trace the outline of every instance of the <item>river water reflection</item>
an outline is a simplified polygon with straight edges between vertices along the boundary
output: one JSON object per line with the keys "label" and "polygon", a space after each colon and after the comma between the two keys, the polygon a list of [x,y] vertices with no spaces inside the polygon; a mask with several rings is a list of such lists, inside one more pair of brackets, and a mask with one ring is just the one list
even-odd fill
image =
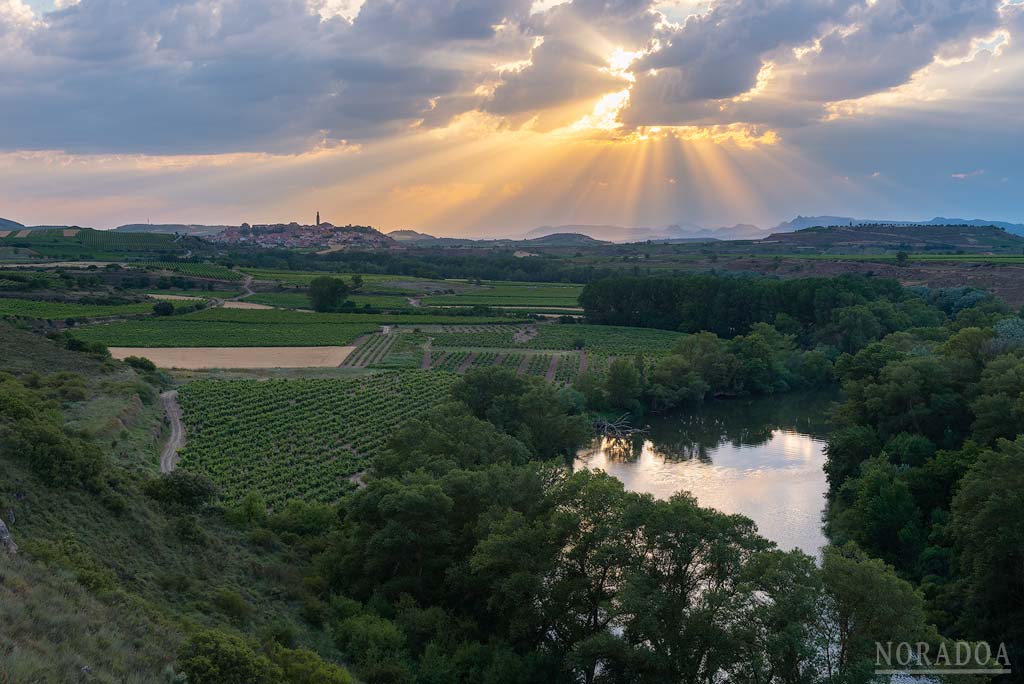
{"label": "river water reflection", "polygon": [[716,402],[695,412],[651,419],[648,433],[631,441],[598,440],[577,455],[576,468],[598,468],[620,479],[627,489],[666,499],[679,491],[689,491],[701,504],[728,513],[740,513],[754,520],[761,534],[785,549],[799,548],[815,556],[826,543],[820,522],[827,485],[822,468],[827,434],[824,415],[829,404],[839,397],[828,392],[757,399]]}

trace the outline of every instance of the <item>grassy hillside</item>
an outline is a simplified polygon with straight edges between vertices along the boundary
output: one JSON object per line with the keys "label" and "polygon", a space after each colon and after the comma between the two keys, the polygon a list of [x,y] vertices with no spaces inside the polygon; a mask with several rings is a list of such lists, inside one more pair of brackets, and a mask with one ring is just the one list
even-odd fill
{"label": "grassy hillside", "polygon": [[[158,453],[165,431],[158,395],[165,378],[96,356],[68,351],[45,339],[0,323],[0,344],[5,350],[0,370],[0,512],[20,550],[14,558],[0,551],[0,682],[97,682],[166,683],[182,649],[197,631],[211,629],[241,638],[246,646],[278,663],[306,657],[294,648],[310,646],[330,658],[338,656],[317,627],[323,612],[314,581],[307,581],[302,572],[315,548],[288,544],[284,513],[268,518],[264,528],[231,523],[225,510],[197,499],[185,505],[158,486]],[[35,457],[27,457],[23,435],[37,436]],[[348,681],[334,668],[325,682]],[[18,406],[32,409],[20,416]]]}

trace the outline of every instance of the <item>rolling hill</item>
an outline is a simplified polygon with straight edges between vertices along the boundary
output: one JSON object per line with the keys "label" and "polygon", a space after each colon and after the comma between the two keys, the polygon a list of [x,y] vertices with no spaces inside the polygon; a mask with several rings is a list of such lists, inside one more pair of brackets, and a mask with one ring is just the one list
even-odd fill
{"label": "rolling hill", "polygon": [[982,253],[988,252],[1019,253],[1024,249],[1024,238],[994,226],[946,225],[882,225],[863,224],[858,225],[805,228],[794,232],[775,232],[757,244],[764,246],[782,247],[788,250],[829,252],[874,251],[949,252]]}

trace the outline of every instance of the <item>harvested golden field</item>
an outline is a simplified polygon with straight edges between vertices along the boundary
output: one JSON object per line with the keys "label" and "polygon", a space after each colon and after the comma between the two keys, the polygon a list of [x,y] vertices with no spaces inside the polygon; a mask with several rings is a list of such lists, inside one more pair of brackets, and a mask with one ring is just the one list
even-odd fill
{"label": "harvested golden field", "polygon": [[239,301],[225,301],[223,304],[223,308],[228,309],[253,310],[270,310],[275,307],[251,302]]}
{"label": "harvested golden field", "polygon": [[204,299],[203,297],[183,295],[165,294],[149,294],[148,297],[152,299],[167,301],[200,301]]}
{"label": "harvested golden field", "polygon": [[113,357],[119,360],[132,356],[147,358],[161,368],[190,370],[227,369],[311,368],[340,366],[355,348],[351,346],[320,347],[198,347],[162,348],[111,347],[110,351]]}

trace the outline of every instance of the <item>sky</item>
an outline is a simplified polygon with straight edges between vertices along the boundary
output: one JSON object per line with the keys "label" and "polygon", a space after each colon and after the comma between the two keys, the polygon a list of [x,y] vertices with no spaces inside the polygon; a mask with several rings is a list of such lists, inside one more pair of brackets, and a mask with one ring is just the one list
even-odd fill
{"label": "sky", "polygon": [[0,0],[0,216],[29,224],[71,224],[107,228],[126,223],[312,223],[318,210],[326,221],[454,236],[513,235],[541,225],[604,224],[629,226],[774,224],[802,213],[905,220],[945,216],[1024,221],[1024,0]]}

